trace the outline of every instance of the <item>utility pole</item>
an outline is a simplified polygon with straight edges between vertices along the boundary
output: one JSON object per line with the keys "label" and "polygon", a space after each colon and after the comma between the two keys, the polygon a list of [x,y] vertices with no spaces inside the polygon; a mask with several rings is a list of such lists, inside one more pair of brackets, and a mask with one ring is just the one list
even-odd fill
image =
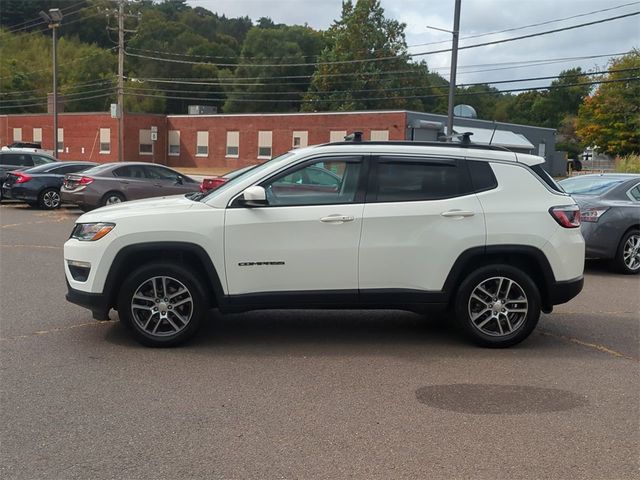
{"label": "utility pole", "polygon": [[453,31],[451,32],[453,36],[452,47],[451,61],[450,82],[448,100],[447,136],[451,139],[453,138],[453,116],[456,83],[457,61],[458,50],[459,30],[460,18],[461,0],[455,0],[454,23]]}
{"label": "utility pole", "polygon": [[124,160],[124,131],[124,47],[124,0],[119,0],[118,11],[118,75],[117,84],[118,136],[118,161],[121,162]]}

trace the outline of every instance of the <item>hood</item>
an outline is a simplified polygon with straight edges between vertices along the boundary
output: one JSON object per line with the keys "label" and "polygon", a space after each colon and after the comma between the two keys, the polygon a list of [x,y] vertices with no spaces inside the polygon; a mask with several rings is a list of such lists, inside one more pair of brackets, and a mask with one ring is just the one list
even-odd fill
{"label": "hood", "polygon": [[158,197],[147,199],[123,202],[124,203],[102,207],[80,216],[75,223],[107,222],[130,217],[178,213],[193,209],[209,209],[213,207],[201,202],[190,200],[183,195],[172,195],[174,196]]}

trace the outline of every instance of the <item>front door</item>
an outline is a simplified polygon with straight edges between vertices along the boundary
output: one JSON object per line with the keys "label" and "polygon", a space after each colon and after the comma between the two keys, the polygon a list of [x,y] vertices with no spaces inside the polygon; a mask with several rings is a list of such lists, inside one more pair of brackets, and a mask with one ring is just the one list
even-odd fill
{"label": "front door", "polygon": [[313,303],[314,294],[324,300],[330,299],[329,291],[334,291],[336,299],[347,294],[357,298],[358,280],[358,245],[361,232],[364,194],[363,187],[363,162],[360,156],[316,158],[295,166],[261,183],[267,193],[268,206],[249,208],[233,204],[226,210],[225,229],[225,261],[229,295],[271,293],[263,296],[266,300],[277,292],[280,299],[289,292],[295,292],[298,299]]}

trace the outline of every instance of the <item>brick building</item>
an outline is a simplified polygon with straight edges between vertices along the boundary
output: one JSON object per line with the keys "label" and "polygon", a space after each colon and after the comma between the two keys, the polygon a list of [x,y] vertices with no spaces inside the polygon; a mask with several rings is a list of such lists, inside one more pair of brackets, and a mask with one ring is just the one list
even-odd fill
{"label": "brick building", "polygon": [[[320,113],[179,115],[127,114],[124,121],[124,158],[129,161],[147,161],[178,167],[223,168],[231,169],[260,162],[294,148],[340,140],[349,132],[362,131],[366,140],[389,140],[420,139],[412,127],[422,120],[429,123],[446,123],[445,116],[405,111],[368,111],[364,112],[324,112]],[[87,160],[101,162],[117,161],[117,120],[112,118],[109,113],[64,113],[59,115],[59,140],[58,157],[62,160]],[[503,124],[473,119],[456,119],[455,131],[476,129],[476,136],[491,129],[510,134],[517,144],[507,145],[515,150],[540,154],[547,157],[550,170],[555,173],[553,158],[555,143],[554,130],[527,126]],[[14,141],[39,141],[45,149],[53,150],[52,116],[45,114],[0,115],[0,145],[6,145]],[[157,128],[157,140],[152,141],[152,127]]]}

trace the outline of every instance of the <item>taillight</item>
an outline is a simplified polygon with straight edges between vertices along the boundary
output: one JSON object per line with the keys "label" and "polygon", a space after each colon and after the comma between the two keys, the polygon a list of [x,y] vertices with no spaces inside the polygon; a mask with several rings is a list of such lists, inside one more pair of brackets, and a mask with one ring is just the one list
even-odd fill
{"label": "taillight", "polygon": [[79,185],[88,185],[94,181],[94,179],[90,177],[82,176],[79,181],[78,184]]}
{"label": "taillight", "polygon": [[564,206],[558,206],[550,208],[549,212],[554,219],[558,222],[558,224],[565,228],[578,228],[580,225],[580,210],[578,205],[568,205]]}
{"label": "taillight", "polygon": [[19,184],[27,182],[31,180],[32,178],[30,175],[18,172],[13,172],[12,174],[16,176],[16,180],[15,180],[14,184]]}
{"label": "taillight", "polygon": [[589,208],[580,213],[580,218],[581,222],[597,222],[602,215],[610,208],[606,207],[596,207],[594,208]]}

